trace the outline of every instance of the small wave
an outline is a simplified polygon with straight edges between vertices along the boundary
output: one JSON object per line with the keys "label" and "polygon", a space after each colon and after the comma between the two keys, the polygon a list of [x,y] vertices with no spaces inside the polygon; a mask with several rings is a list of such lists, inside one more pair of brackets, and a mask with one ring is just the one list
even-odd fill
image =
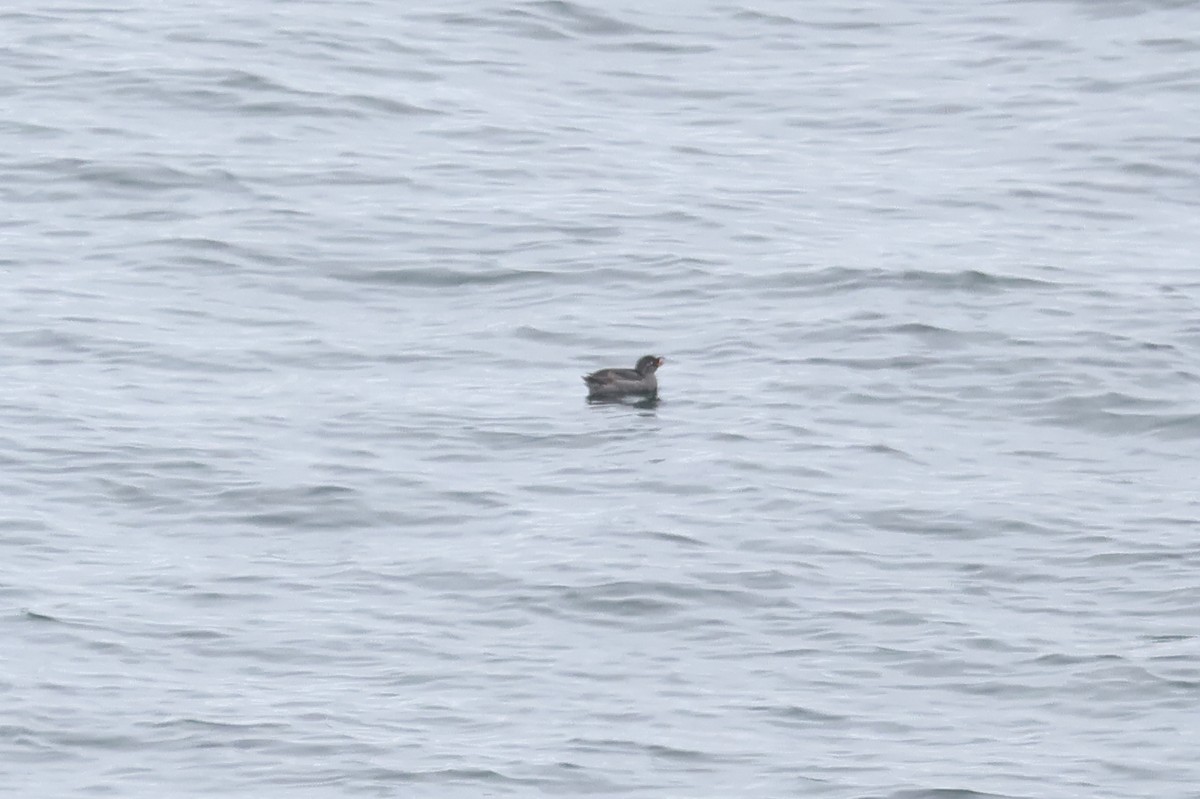
{"label": "small wave", "polygon": [[564,0],[538,0],[524,5],[528,9],[536,9],[563,21],[571,26],[576,32],[594,35],[621,35],[650,33],[650,29],[628,22],[598,11],[599,6],[589,7]]}
{"label": "small wave", "polygon": [[492,285],[539,280],[553,277],[554,273],[541,270],[487,269],[471,272],[456,269],[428,267],[362,270],[353,270],[339,273],[336,278],[357,283],[375,283],[388,285],[439,288],[451,286]]}
{"label": "small wave", "polygon": [[834,266],[807,272],[793,272],[786,275],[777,275],[758,282],[764,288],[799,293],[824,293],[883,288],[895,288],[920,292],[1000,293],[1011,290],[1048,290],[1060,288],[1061,284],[1047,280],[1017,275],[1004,275],[973,269],[944,272],[914,269],[900,271],[877,268],[859,268]]}
{"label": "small wave", "polygon": [[1172,438],[1200,438],[1200,412],[1178,409],[1176,401],[1170,400],[1138,397],[1121,392],[1105,392],[1097,394],[1078,394],[1055,398],[1049,401],[1025,404],[1023,408],[1028,415],[1044,423],[1108,434],[1129,435],[1151,434],[1168,436]]}
{"label": "small wave", "polygon": [[886,799],[1023,799],[1023,798],[1005,794],[998,794],[987,792],[981,792],[970,789],[939,788],[931,789],[906,789],[888,794]]}
{"label": "small wave", "polygon": [[584,751],[603,752],[619,751],[640,753],[673,760],[709,762],[720,759],[714,753],[691,749],[686,749],[655,743],[642,742],[626,739],[573,738],[567,743],[573,747]]}

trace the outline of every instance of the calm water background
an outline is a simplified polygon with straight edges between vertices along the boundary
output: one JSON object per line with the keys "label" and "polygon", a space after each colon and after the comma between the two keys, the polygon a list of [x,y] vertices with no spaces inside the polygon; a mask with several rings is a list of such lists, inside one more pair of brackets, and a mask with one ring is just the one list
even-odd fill
{"label": "calm water background", "polygon": [[[101,796],[1144,797],[1200,797],[1200,306],[1200,6],[1187,2],[635,3],[253,3],[18,5],[0,13],[0,366],[0,795]],[[659,406],[587,406],[579,374],[652,352],[666,355]]]}

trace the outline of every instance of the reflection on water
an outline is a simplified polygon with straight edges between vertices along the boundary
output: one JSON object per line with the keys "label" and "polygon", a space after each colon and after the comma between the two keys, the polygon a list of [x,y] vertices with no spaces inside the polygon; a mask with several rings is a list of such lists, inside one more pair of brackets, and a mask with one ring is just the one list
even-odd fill
{"label": "reflection on water", "polygon": [[657,407],[661,401],[657,395],[653,397],[641,398],[636,400],[632,397],[622,398],[599,398],[591,397],[587,398],[587,403],[594,406],[601,405],[624,405],[635,408],[642,409],[653,409]]}

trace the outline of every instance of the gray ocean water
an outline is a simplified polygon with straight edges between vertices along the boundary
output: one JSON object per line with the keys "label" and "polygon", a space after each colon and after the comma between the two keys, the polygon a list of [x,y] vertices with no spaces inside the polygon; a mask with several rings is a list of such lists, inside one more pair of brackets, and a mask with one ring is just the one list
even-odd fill
{"label": "gray ocean water", "polygon": [[[1200,797],[1200,4],[1165,0],[664,3],[462,2],[408,6],[381,2],[16,4],[0,12],[0,792],[3,797],[465,797],[496,796],[965,798]],[[580,374],[661,353],[659,403],[588,405]]]}

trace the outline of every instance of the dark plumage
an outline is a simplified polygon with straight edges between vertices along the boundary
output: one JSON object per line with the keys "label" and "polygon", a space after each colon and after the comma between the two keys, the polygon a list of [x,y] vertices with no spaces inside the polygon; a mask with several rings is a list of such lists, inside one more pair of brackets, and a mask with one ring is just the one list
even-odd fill
{"label": "dark plumage", "polygon": [[588,399],[616,399],[629,396],[655,397],[657,393],[657,380],[654,372],[666,361],[661,356],[647,355],[639,359],[634,369],[611,368],[599,370],[582,378],[588,387]]}

